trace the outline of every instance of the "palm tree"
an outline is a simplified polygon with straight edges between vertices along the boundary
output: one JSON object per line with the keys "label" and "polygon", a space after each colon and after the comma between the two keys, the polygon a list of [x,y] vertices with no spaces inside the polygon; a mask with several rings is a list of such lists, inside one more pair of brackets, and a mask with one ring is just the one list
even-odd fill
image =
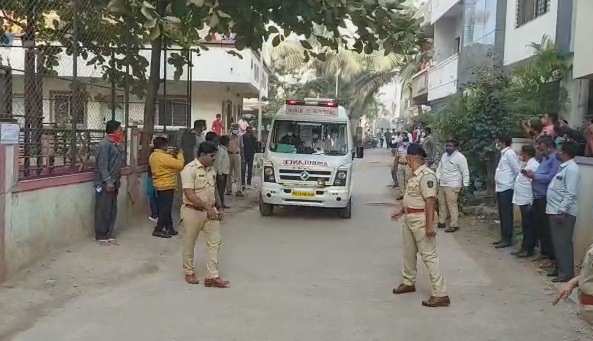
{"label": "palm tree", "polygon": [[[319,50],[319,53],[324,53],[324,59],[308,60],[304,59],[305,50],[299,42],[287,40],[272,48],[272,64],[275,69],[281,72],[302,74],[308,71],[315,77],[329,80],[334,79],[338,80],[338,89],[342,92],[347,92],[352,99],[350,108],[354,116],[358,116],[367,106],[373,102],[375,96],[381,87],[394,81],[402,82],[410,78],[420,61],[425,58],[425,54],[407,55],[391,54],[385,55],[380,52],[368,55],[341,48],[336,51],[330,50]],[[315,50],[316,45],[311,44]]]}

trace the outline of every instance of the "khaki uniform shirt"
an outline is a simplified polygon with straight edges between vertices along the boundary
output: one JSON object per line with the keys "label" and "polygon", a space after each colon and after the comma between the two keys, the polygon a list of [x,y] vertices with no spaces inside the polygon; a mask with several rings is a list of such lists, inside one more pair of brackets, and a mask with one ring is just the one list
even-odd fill
{"label": "khaki uniform shirt", "polygon": [[426,205],[425,199],[437,196],[437,179],[435,173],[427,165],[423,165],[414,171],[408,181],[403,200],[403,206],[406,208],[411,208],[424,209]]}
{"label": "khaki uniform shirt", "polygon": [[236,154],[241,152],[243,148],[242,137],[238,136],[231,135],[229,141],[228,147],[227,148],[229,153],[234,154]]}
{"label": "khaki uniform shirt", "polygon": [[[215,192],[216,174],[214,167],[204,167],[196,158],[193,161],[187,164],[181,173],[182,189],[192,189],[198,197],[208,205],[214,206],[216,202]],[[193,205],[188,199],[184,192],[182,200],[184,204]]]}
{"label": "khaki uniform shirt", "polygon": [[579,283],[579,289],[582,293],[593,296],[593,244],[589,249],[584,258],[582,270]]}

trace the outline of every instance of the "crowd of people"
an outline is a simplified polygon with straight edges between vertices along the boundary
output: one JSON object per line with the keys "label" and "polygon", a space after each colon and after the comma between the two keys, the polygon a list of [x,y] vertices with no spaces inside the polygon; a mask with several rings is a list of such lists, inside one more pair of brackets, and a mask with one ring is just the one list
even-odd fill
{"label": "crowd of people", "polygon": [[[209,273],[204,282],[205,286],[225,288],[230,283],[218,276],[218,255],[221,240],[220,231],[220,222],[224,210],[229,208],[225,198],[232,195],[243,198],[245,190],[250,188],[252,183],[254,157],[258,147],[258,142],[251,127],[244,120],[230,125],[230,134],[223,136],[221,115],[217,115],[210,131],[206,132],[206,120],[196,120],[192,128],[184,132],[181,139],[181,148],[174,147],[165,135],[156,135],[152,142],[152,147],[148,160],[148,174],[147,193],[150,203],[150,219],[156,223],[152,235],[161,238],[170,238],[180,233],[173,227],[172,210],[176,192],[181,188],[181,219],[183,223],[182,243],[183,265],[186,282],[193,284],[199,283],[193,268],[194,248],[197,237],[200,233],[204,233],[209,255],[207,266]],[[117,197],[121,182],[121,168],[123,164],[120,144],[123,138],[123,131],[120,122],[113,120],[106,123],[106,136],[99,144],[97,149],[94,186],[96,198],[95,203],[95,240],[102,246],[117,245],[114,229],[117,212]]]}
{"label": "crowd of people", "polygon": [[244,190],[251,188],[253,173],[253,163],[258,143],[251,127],[247,125],[242,128],[239,123],[231,123],[230,135],[222,135],[222,118],[218,114],[216,119],[212,124],[211,130],[206,133],[206,120],[196,120],[192,129],[184,133],[182,137],[182,152],[177,148],[171,147],[167,138],[163,136],[157,136],[153,141],[153,148],[148,160],[148,193],[151,203],[150,219],[158,223],[153,232],[154,237],[168,238],[178,234],[173,225],[171,214],[175,191],[178,186],[177,178],[183,169],[195,159],[200,145],[204,142],[211,142],[218,146],[213,165],[216,175],[214,179],[216,206],[219,210],[229,209],[225,197],[233,195],[240,197],[245,197]]}
{"label": "crowd of people", "polygon": [[[533,143],[521,146],[519,153],[511,148],[512,140],[509,136],[500,136],[494,142],[501,153],[495,173],[495,186],[501,239],[492,244],[498,249],[514,247],[514,207],[518,206],[521,217],[522,239],[520,245],[510,253],[520,258],[537,257],[553,282],[566,282],[558,295],[556,302],[578,286],[581,312],[586,321],[593,324],[593,246],[587,251],[581,275],[575,276],[573,237],[578,211],[580,177],[579,168],[574,159],[578,156],[590,155],[593,148],[593,127],[590,121],[586,122],[581,129],[570,128],[565,120],[558,120],[554,113],[546,113],[540,118],[538,130],[526,121],[521,124],[526,133],[533,139]],[[431,130],[427,128],[413,134],[404,131],[394,134],[389,131],[392,142],[384,147],[393,148],[394,164],[392,171],[395,184],[400,190],[403,209],[396,208],[393,218],[422,212],[423,218],[419,225],[424,227],[423,236],[430,237],[436,233],[431,224],[450,232],[460,230],[458,201],[459,195],[470,186],[469,170],[466,158],[458,149],[458,141],[451,139],[446,140],[444,153],[438,157],[431,136]],[[411,244],[406,239],[407,229],[411,231],[417,245],[409,254],[404,251],[403,283],[393,291],[398,294],[415,291],[409,269],[414,268],[411,253],[419,253],[429,270],[434,289],[433,296],[444,297],[444,281],[438,267],[438,257],[432,247],[420,242],[412,222],[409,218],[404,224],[404,244]],[[450,304],[448,297],[435,300],[438,306]],[[438,219],[432,218],[426,211],[431,209],[438,211]],[[412,160],[419,155],[424,159],[420,165]],[[387,132],[380,131],[383,141],[388,140]]]}

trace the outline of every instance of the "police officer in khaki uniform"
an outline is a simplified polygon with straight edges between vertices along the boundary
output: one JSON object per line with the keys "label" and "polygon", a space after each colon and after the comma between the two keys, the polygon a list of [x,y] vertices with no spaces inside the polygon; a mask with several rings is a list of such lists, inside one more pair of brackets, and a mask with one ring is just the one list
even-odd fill
{"label": "police officer in khaki uniform", "polygon": [[575,277],[564,285],[560,290],[556,297],[554,304],[558,303],[559,300],[569,295],[575,287],[579,286],[579,296],[578,294],[581,317],[589,324],[593,325],[593,244],[592,244],[586,254],[582,266],[582,271],[580,275]]}
{"label": "police officer in khaki uniform", "polygon": [[207,275],[205,281],[205,287],[226,288],[230,282],[220,278],[218,269],[219,261],[219,251],[221,243],[220,224],[222,216],[215,207],[216,201],[215,191],[216,173],[213,166],[218,147],[215,142],[202,142],[198,148],[197,158],[187,164],[181,174],[183,193],[183,202],[181,210],[181,217],[183,226],[182,233],[182,259],[186,282],[193,284],[200,283],[194,271],[194,250],[196,240],[200,232],[204,232],[206,242],[208,250]]}
{"label": "police officer in khaki uniform", "polygon": [[242,162],[244,154],[244,147],[242,135],[240,135],[240,127],[238,123],[233,123],[231,126],[231,134],[229,137],[229,141],[227,149],[230,162],[230,172],[228,176],[226,185],[227,195],[233,195],[233,190],[232,183],[235,182],[236,186],[236,196],[243,197],[241,176]]}
{"label": "police officer in khaki uniform", "polygon": [[402,132],[400,142],[398,142],[396,159],[398,163],[397,168],[397,176],[398,186],[400,191],[400,195],[397,200],[403,199],[407,182],[411,175],[411,171],[409,165],[407,164],[406,151],[408,147],[409,143],[408,137],[406,132]]}
{"label": "police officer in khaki uniform", "polygon": [[446,289],[445,282],[440,269],[438,255],[436,249],[436,212],[435,205],[437,194],[437,180],[435,174],[425,163],[426,152],[419,144],[411,144],[407,150],[407,163],[413,172],[408,180],[403,200],[403,207],[397,208],[392,215],[392,219],[397,220],[402,216],[404,217],[402,226],[403,244],[403,260],[402,273],[403,281],[397,288],[393,289],[393,294],[402,294],[415,292],[415,283],[417,271],[417,254],[419,253],[422,260],[427,267],[432,284],[431,295],[429,299],[422,302],[422,306],[433,307],[449,306],[450,302]]}

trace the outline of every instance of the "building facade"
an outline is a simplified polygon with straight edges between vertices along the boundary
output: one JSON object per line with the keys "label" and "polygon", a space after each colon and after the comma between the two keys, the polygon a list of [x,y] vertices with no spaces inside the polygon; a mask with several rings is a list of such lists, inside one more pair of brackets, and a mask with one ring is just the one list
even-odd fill
{"label": "building facade", "polygon": [[[242,58],[229,54],[234,48],[234,40],[224,38],[208,41],[208,51],[193,52],[190,57],[192,67],[185,66],[179,78],[175,79],[175,68],[165,62],[173,55],[182,53],[174,48],[162,53],[161,82],[158,95],[155,116],[155,129],[176,129],[185,127],[196,119],[204,119],[210,124],[217,114],[221,114],[226,125],[238,120],[243,108],[243,100],[247,98],[260,98],[267,97],[268,71],[263,62],[260,52],[247,49],[239,52]],[[111,84],[103,78],[103,71],[88,61],[93,59],[92,55],[78,61],[77,66],[77,75],[84,93],[82,113],[78,126],[82,129],[100,129],[107,120],[114,118],[129,125],[142,127],[144,114],[144,98],[130,94],[126,105],[124,91],[120,88],[113,90]],[[72,119],[72,98],[73,58],[61,52],[58,56],[58,65],[54,68],[55,74],[51,76],[43,76],[43,124],[52,124],[69,123]],[[23,124],[25,110],[24,95],[27,90],[24,83],[25,52],[21,38],[16,36],[11,42],[0,47],[0,64],[12,71],[12,116]],[[150,61],[150,52],[148,48],[137,52]],[[128,113],[126,118],[125,107]]]}
{"label": "building facade", "polygon": [[534,51],[530,45],[541,43],[545,37],[554,43],[561,52],[569,55],[573,63],[573,72],[559,85],[568,91],[568,101],[558,114],[573,126],[580,126],[583,118],[593,115],[593,90],[588,81],[593,77],[593,65],[590,61],[590,57],[593,52],[593,42],[590,38],[593,34],[593,26],[588,15],[593,12],[593,1],[587,0],[427,0],[416,14],[421,18],[425,34],[433,40],[432,61],[422,62],[417,71],[411,78],[409,87],[402,88],[402,115],[412,115],[420,105],[429,105],[434,112],[447,102],[450,96],[463,89],[464,85],[475,80],[475,72],[477,68],[492,68],[501,67],[508,70],[522,65],[533,59]]}

